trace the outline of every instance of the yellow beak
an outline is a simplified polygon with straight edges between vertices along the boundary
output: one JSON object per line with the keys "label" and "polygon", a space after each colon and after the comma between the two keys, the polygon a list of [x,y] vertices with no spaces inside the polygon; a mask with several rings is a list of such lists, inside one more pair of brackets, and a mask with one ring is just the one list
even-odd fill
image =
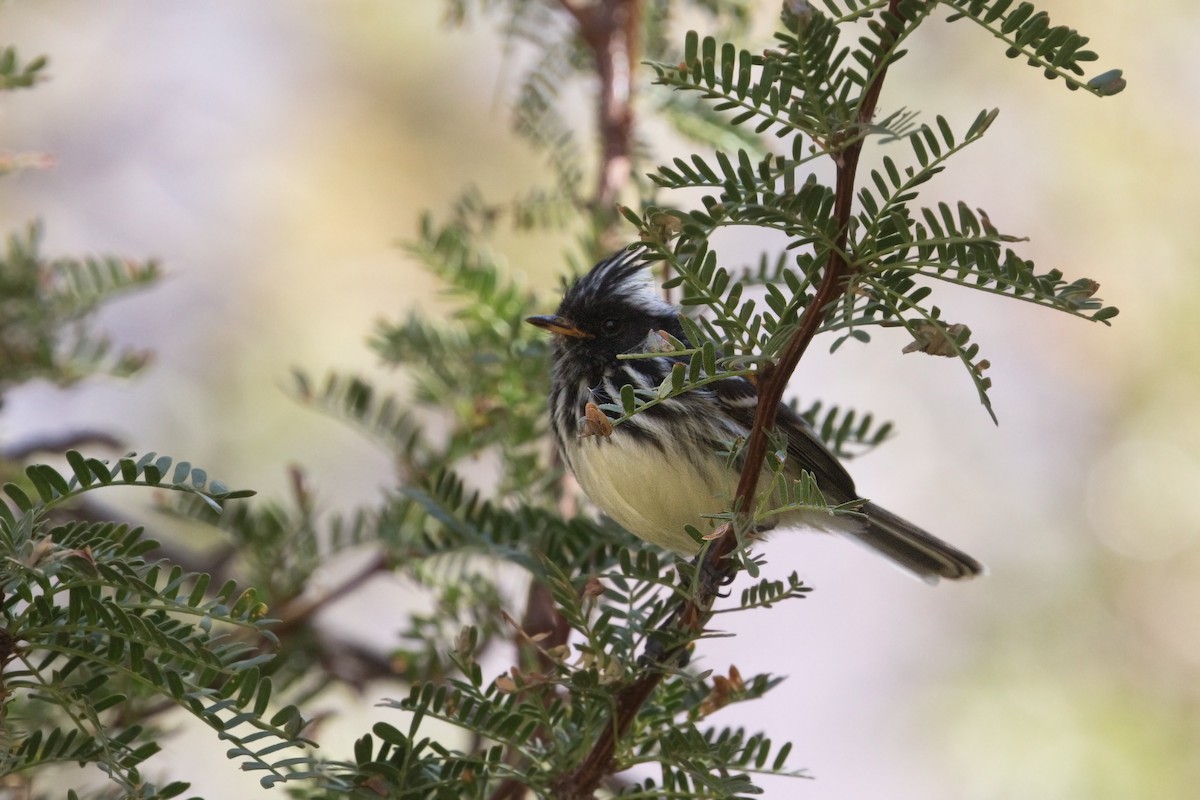
{"label": "yellow beak", "polygon": [[577,327],[571,320],[555,315],[540,315],[528,317],[525,321],[530,324],[548,331],[554,334],[576,338],[595,338],[590,334]]}

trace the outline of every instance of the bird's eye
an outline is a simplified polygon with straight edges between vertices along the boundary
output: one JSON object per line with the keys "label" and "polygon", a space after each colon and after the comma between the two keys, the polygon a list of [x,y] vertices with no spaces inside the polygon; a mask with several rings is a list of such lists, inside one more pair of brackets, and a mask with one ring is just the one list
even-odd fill
{"label": "bird's eye", "polygon": [[601,325],[601,332],[606,336],[612,336],[618,333],[621,327],[621,323],[616,319],[610,318],[603,321]]}

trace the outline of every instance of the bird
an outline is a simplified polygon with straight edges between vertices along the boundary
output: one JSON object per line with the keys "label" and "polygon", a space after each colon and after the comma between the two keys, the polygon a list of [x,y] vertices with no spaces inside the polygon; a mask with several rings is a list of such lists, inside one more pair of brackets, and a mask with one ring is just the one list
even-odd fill
{"label": "bird", "polygon": [[[731,443],[749,437],[758,400],[755,384],[742,376],[731,376],[698,386],[635,413],[614,427],[599,407],[620,402],[621,387],[656,391],[682,357],[663,350],[664,333],[690,347],[677,307],[661,296],[645,250],[631,247],[602,260],[568,287],[555,314],[527,317],[526,322],[552,334],[548,424],[562,458],[589,499],[606,515],[642,540],[687,557],[697,554],[702,544],[685,530],[690,525],[703,534],[713,531],[715,517],[729,511],[741,467],[730,459]],[[837,514],[811,509],[784,512],[773,527],[802,527],[839,534],[869,548],[928,584],[983,575],[984,568],[976,559],[858,494],[852,477],[802,416],[783,402],[777,410],[776,430],[786,442],[785,475],[799,479],[802,469],[811,474],[828,505],[851,504],[856,514]],[[760,492],[774,491],[765,471]]]}

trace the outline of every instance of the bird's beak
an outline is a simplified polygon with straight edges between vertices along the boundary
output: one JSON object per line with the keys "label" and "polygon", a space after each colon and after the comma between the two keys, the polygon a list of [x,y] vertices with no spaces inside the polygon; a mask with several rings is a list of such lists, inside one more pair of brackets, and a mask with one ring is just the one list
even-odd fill
{"label": "bird's beak", "polygon": [[576,338],[593,338],[593,336],[579,328],[571,320],[555,315],[540,315],[526,318],[525,322],[548,331],[554,334]]}

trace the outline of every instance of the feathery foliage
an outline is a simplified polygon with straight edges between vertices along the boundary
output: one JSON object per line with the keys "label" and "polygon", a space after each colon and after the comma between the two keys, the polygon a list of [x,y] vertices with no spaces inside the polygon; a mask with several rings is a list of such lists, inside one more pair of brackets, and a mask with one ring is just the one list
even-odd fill
{"label": "feathery foliage", "polygon": [[0,502],[0,665],[3,669],[5,747],[0,756],[0,775],[19,773],[58,763],[95,764],[131,797],[174,797],[188,786],[176,781],[161,787],[143,779],[139,768],[160,749],[157,730],[140,722],[151,708],[164,701],[191,713],[217,731],[244,768],[265,771],[264,786],[286,778],[283,770],[300,762],[280,755],[308,744],[299,736],[303,721],[295,706],[272,707],[272,680],[263,670],[275,641],[265,607],[253,589],[241,589],[232,581],[210,588],[210,577],[147,556],[158,546],[138,528],[107,522],[60,521],[61,512],[83,493],[112,486],[139,486],[186,493],[215,508],[253,492],[229,490],[195,466],[151,453],[136,459],[132,454],[111,464],[68,450],[69,474],[43,464],[27,468],[25,487],[10,482],[2,488],[9,502]]}
{"label": "feathery foliage", "polygon": [[[546,154],[552,185],[509,203],[490,203],[470,189],[441,228],[426,218],[412,253],[445,282],[455,307],[448,325],[419,316],[378,328],[373,344],[387,362],[405,366],[415,401],[401,416],[362,379],[329,381],[323,404],[396,442],[403,483],[381,522],[380,536],[408,560],[449,560],[472,585],[482,579],[460,552],[497,556],[527,571],[534,586],[544,586],[572,639],[507,619],[525,659],[504,676],[485,681],[476,655],[482,643],[506,634],[505,626],[465,627],[455,637],[446,662],[426,650],[417,660],[436,672],[391,706],[410,714],[407,732],[382,722],[358,742],[355,761],[331,765],[348,784],[431,797],[488,797],[520,785],[546,796],[574,796],[571,782],[646,671],[664,667],[638,658],[673,647],[668,619],[697,578],[691,564],[661,564],[651,550],[625,551],[621,532],[580,517],[561,519],[559,485],[539,467],[538,444],[544,431],[539,393],[546,385],[544,344],[520,320],[542,309],[510,280],[486,241],[507,209],[517,230],[570,218],[569,208],[581,209],[579,141],[559,109],[566,85],[588,67],[571,26],[541,3],[454,4],[459,17],[503,10],[507,36],[538,54],[517,92],[516,130]],[[831,257],[844,258],[848,277],[818,329],[835,350],[849,341],[870,342],[875,329],[904,328],[904,351],[957,358],[991,414],[986,363],[965,324],[950,322],[932,298],[936,285],[948,282],[1106,323],[1117,312],[1096,300],[1094,282],[1039,270],[1016,250],[1022,239],[997,230],[986,213],[966,203],[920,205],[921,190],[961,151],[984,136],[998,112],[986,109],[962,132],[937,115],[930,123],[906,108],[861,118],[871,87],[905,51],[938,2],[829,2],[786,2],[774,48],[758,52],[693,32],[673,51],[657,22],[648,21],[642,43],[661,91],[646,96],[686,136],[713,149],[648,169],[641,209],[622,209],[646,249],[669,265],[663,287],[698,312],[683,321],[691,345],[667,337],[647,355],[673,354],[678,365],[657,389],[623,388],[618,402],[601,409],[615,426],[658,402],[731,375],[752,375],[786,349]],[[756,793],[756,773],[789,774],[790,745],[776,746],[759,735],[707,725],[707,717],[731,702],[759,698],[779,681],[766,675],[743,681],[734,666],[727,677],[674,669],[635,713],[602,776],[646,766],[655,774],[621,786],[621,796],[741,797]],[[1046,74],[1099,96],[1119,91],[1119,74],[1083,81],[1087,39],[1010,3],[953,2],[951,20],[974,20]],[[803,414],[836,453],[850,457],[890,438],[893,426],[871,414],[815,402]],[[732,225],[772,230],[786,236],[786,249],[743,269],[725,264],[709,239]],[[852,190],[852,214],[839,207],[841,187],[823,183],[818,167],[872,141],[891,148],[878,168]],[[791,507],[853,514],[853,508],[828,508],[811,474],[789,483],[776,459],[774,503],[755,510],[760,521]],[[766,608],[809,591],[794,574],[785,582],[761,578],[718,614]],[[488,498],[467,489],[457,469],[488,451],[498,453],[500,478]],[[425,717],[456,725],[475,746],[452,748],[419,732]],[[438,419],[450,433],[435,446],[421,436],[427,419]],[[679,190],[699,192],[699,205],[677,208],[664,202]],[[852,26],[866,29],[851,45],[842,42]],[[753,571],[760,560],[742,552],[743,565]],[[600,208],[588,237],[606,224]],[[742,17],[725,32],[741,36]],[[650,153],[633,150],[635,168]]]}
{"label": "feathery foliage", "polygon": [[[760,700],[783,680],[765,673],[744,678],[736,665],[707,670],[662,657],[720,633],[678,625],[683,602],[710,590],[699,567],[633,544],[629,533],[581,508],[546,446],[547,341],[522,320],[554,302],[513,277],[495,243],[497,233],[572,235],[579,243],[567,260],[579,272],[618,241],[633,240],[664,263],[663,286],[687,308],[687,343],[664,336],[652,355],[671,354],[678,363],[659,388],[626,387],[605,412],[614,426],[664,400],[733,375],[759,377],[782,361],[828,274],[844,274],[815,331],[834,349],[903,328],[900,350],[958,359],[993,418],[982,350],[937,291],[946,283],[1106,323],[1117,313],[1096,298],[1096,283],[1037,268],[974,202],[921,202],[925,186],[986,134],[998,111],[984,109],[965,130],[905,108],[875,110],[883,77],[941,11],[982,28],[1009,58],[1020,58],[1070,89],[1105,97],[1124,88],[1119,70],[1087,78],[1088,39],[1027,3],[997,0],[785,0],[772,47],[743,46],[756,4],[743,0],[548,2],[544,0],[450,0],[450,21],[495,18],[510,60],[520,64],[513,94],[513,131],[545,157],[544,179],[498,202],[468,187],[441,223],[427,214],[405,253],[443,283],[448,314],[417,313],[376,325],[369,342],[386,366],[401,372],[403,391],[335,370],[319,379],[297,370],[292,391],[299,401],[347,422],[386,451],[395,464],[376,504],[337,516],[320,514],[298,469],[289,501],[224,507],[239,497],[191,465],[151,454],[105,462],[68,452],[68,471],[31,466],[0,502],[1,713],[7,722],[0,776],[67,762],[97,763],[129,797],[173,797],[188,788],[178,781],[159,786],[142,777],[157,745],[152,715],[163,703],[195,714],[233,744],[228,755],[298,797],[589,797],[600,788],[622,797],[742,798],[760,794],[759,775],[804,776],[793,764],[792,746],[715,720],[726,705]],[[38,376],[65,383],[95,368],[122,371],[133,364],[78,325],[102,299],[153,280],[156,269],[108,259],[45,263],[33,230],[12,237],[0,273],[0,388]],[[374,572],[396,571],[429,595],[431,611],[411,615],[387,658],[327,642],[309,622],[320,603],[306,592],[322,563],[351,548],[373,553],[367,567],[333,595],[351,591]],[[87,492],[132,484],[174,493],[165,511],[212,525],[226,544],[212,573],[170,564],[138,527],[69,518],[65,507]],[[403,686],[345,761],[311,752],[299,706],[337,683],[360,686],[370,677],[399,680]],[[809,400],[801,412],[834,452],[850,458],[892,439],[892,425],[875,414]],[[754,578],[713,613],[765,613],[809,593],[795,573],[782,580],[754,575],[763,559],[743,549],[735,560]],[[760,523],[788,508],[853,513],[827,504],[812,474],[786,481],[780,454],[766,459],[776,488],[753,514]],[[722,255],[713,237],[734,226],[768,231],[784,246],[738,266]],[[652,115],[702,152],[661,158],[641,122]],[[865,145],[887,148],[878,168],[845,185],[825,178],[831,165],[840,177]],[[602,108],[594,128],[577,122],[568,101],[597,78]],[[11,48],[0,57],[3,88],[32,85],[43,62],[20,64]],[[484,656],[513,645],[517,663],[497,677],[484,674]],[[241,581],[209,578],[235,561]],[[481,462],[498,477],[480,480]]]}
{"label": "feathery foliage", "polygon": [[22,88],[31,88],[40,79],[40,74],[48,64],[48,59],[44,56],[39,56],[27,62],[22,62],[15,47],[10,46],[0,50],[0,91]]}
{"label": "feathery foliage", "polygon": [[112,257],[45,260],[40,254],[41,226],[33,223],[22,232],[9,234],[4,253],[0,253],[0,401],[9,387],[39,377],[65,386],[98,371],[130,376],[146,363],[146,354],[127,351],[115,353],[108,339],[90,332],[86,322],[101,303],[123,292],[143,288],[158,278],[158,267],[152,262],[141,264]]}
{"label": "feathery foliage", "polygon": [[[65,451],[66,472],[46,464],[21,465],[18,455],[0,455],[0,725],[0,777],[10,789],[33,792],[36,777],[54,767],[57,790],[91,777],[79,767],[92,766],[108,778],[123,798],[177,798],[189,783],[150,779],[163,732],[154,719],[167,709],[182,709],[212,728],[244,769],[262,772],[264,787],[301,773],[309,742],[299,735],[305,722],[295,706],[279,702],[268,668],[278,643],[259,593],[232,580],[214,582],[210,573],[190,570],[155,555],[161,546],[136,525],[100,520],[87,502],[94,492],[125,486],[187,496],[213,516],[227,503],[254,493],[230,490],[197,465],[152,453],[109,461],[86,457],[74,449]],[[0,257],[0,404],[9,389],[38,378],[66,386],[97,372],[127,377],[145,365],[146,354],[119,350],[91,329],[91,316],[105,301],[156,282],[158,266],[109,256],[47,259],[41,252],[41,224],[10,233]],[[41,78],[47,61],[43,56],[22,64],[12,47],[0,51],[0,90],[33,87]],[[0,174],[47,162],[43,157],[3,156]]]}
{"label": "feathery foliage", "polygon": [[[797,319],[813,296],[813,278],[835,250],[847,260],[849,277],[837,305],[823,322],[821,332],[836,332],[833,349],[849,340],[870,341],[872,327],[903,327],[912,338],[905,350],[959,358],[990,415],[988,365],[964,324],[947,322],[940,307],[931,303],[932,283],[943,282],[1015,298],[1104,323],[1117,313],[1094,297],[1098,285],[1086,277],[1067,282],[1059,269],[1041,273],[1010,246],[1020,239],[998,231],[984,211],[973,211],[966,202],[914,208],[922,186],[942,171],[950,158],[984,135],[999,111],[982,110],[967,130],[958,135],[943,117],[918,125],[912,115],[900,109],[866,124],[856,120],[876,60],[889,63],[904,55],[902,46],[937,4],[905,1],[894,24],[896,35],[885,35],[887,11],[855,48],[840,46],[841,22],[868,13],[868,6],[852,6],[841,20],[823,15],[806,4],[802,13],[785,13],[777,49],[759,54],[689,32],[682,62],[653,64],[659,84],[703,96],[719,109],[736,112],[729,121],[777,136],[786,155],[772,154],[757,159],[745,150],[679,158],[649,174],[652,181],[667,190],[702,189],[702,209],[686,211],[654,205],[641,214],[626,210],[649,250],[669,262],[676,275],[666,286],[683,286],[685,303],[712,308],[715,321],[693,329],[723,351],[720,361],[726,375],[749,359],[778,355],[794,332]],[[779,231],[787,236],[791,263],[782,263],[765,283],[764,310],[745,291],[747,284],[718,263],[709,241],[721,228],[746,225]],[[842,230],[835,219],[835,189],[804,170],[820,159],[838,159],[849,145],[871,137],[905,147],[907,158],[899,163],[889,154],[855,195],[858,209],[846,227],[844,253],[838,244]],[[1038,41],[1046,15],[1029,24],[1027,12],[1015,12],[997,30],[1016,46],[1029,45],[1028,59],[1055,75],[1078,72],[1095,55],[1078,48],[1087,40],[1062,27]],[[959,15],[991,26],[1004,3],[962,3]],[[697,383],[687,380],[675,390],[686,391]]]}

